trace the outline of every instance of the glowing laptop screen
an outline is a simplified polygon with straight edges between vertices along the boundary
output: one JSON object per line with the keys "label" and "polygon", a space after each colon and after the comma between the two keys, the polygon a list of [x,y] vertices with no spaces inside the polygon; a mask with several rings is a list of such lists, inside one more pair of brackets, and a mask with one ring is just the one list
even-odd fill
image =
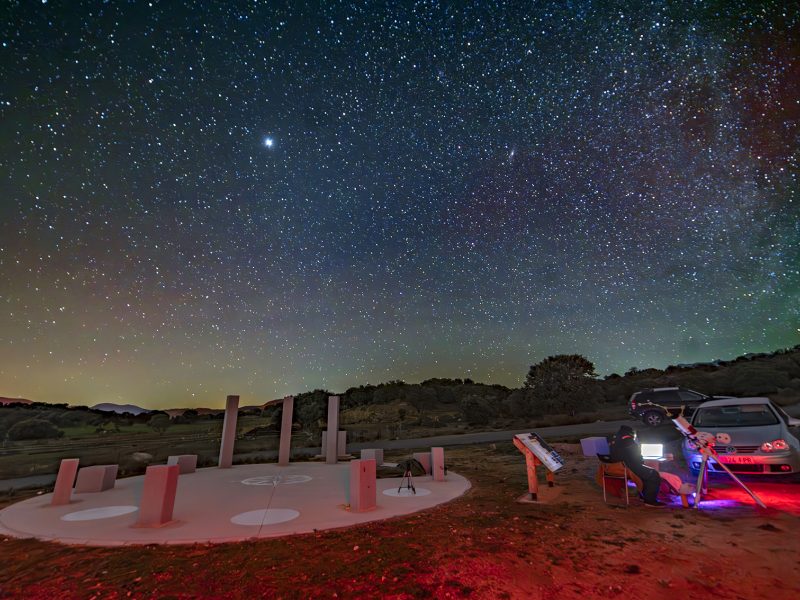
{"label": "glowing laptop screen", "polygon": [[663,454],[663,444],[647,444],[643,443],[641,446],[641,454],[643,458],[648,459],[662,458]]}

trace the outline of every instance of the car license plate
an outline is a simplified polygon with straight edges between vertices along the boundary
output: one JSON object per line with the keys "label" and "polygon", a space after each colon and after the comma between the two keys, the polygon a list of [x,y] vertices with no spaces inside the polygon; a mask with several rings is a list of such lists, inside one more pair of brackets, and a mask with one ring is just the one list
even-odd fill
{"label": "car license plate", "polygon": [[754,464],[755,462],[753,457],[743,456],[723,456],[725,455],[719,457],[720,462],[724,463],[733,464]]}

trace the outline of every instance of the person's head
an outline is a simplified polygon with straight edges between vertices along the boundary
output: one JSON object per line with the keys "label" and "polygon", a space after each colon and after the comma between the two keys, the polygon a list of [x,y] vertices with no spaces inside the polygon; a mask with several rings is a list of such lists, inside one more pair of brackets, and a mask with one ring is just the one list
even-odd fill
{"label": "person's head", "polygon": [[622,438],[628,436],[636,440],[636,431],[632,427],[625,425],[621,425],[617,433],[618,437]]}

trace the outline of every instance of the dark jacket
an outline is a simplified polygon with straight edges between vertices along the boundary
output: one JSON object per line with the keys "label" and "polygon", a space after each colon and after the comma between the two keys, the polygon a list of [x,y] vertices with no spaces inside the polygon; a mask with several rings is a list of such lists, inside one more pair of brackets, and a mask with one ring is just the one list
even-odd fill
{"label": "dark jacket", "polygon": [[621,426],[617,433],[613,437],[610,443],[610,457],[612,461],[619,462],[624,462],[630,469],[643,464],[643,460],[638,442],[636,441],[633,429],[627,426]]}

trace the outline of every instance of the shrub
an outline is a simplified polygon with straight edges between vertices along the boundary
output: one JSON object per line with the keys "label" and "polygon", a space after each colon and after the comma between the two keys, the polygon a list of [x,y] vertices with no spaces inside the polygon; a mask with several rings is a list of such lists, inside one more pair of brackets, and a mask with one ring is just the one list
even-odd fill
{"label": "shrub", "polygon": [[462,399],[460,403],[460,408],[468,424],[473,425],[484,425],[488,424],[491,418],[495,416],[496,412],[495,408],[490,404],[490,400],[473,395],[471,395]]}
{"label": "shrub", "polygon": [[147,424],[155,431],[159,433],[163,433],[171,424],[170,418],[167,414],[159,413],[154,415],[148,420]]}
{"label": "shrub", "polygon": [[27,419],[16,423],[7,431],[7,437],[11,440],[18,441],[23,440],[46,439],[53,439],[63,437],[63,432],[54,425],[48,421],[40,419]]}

